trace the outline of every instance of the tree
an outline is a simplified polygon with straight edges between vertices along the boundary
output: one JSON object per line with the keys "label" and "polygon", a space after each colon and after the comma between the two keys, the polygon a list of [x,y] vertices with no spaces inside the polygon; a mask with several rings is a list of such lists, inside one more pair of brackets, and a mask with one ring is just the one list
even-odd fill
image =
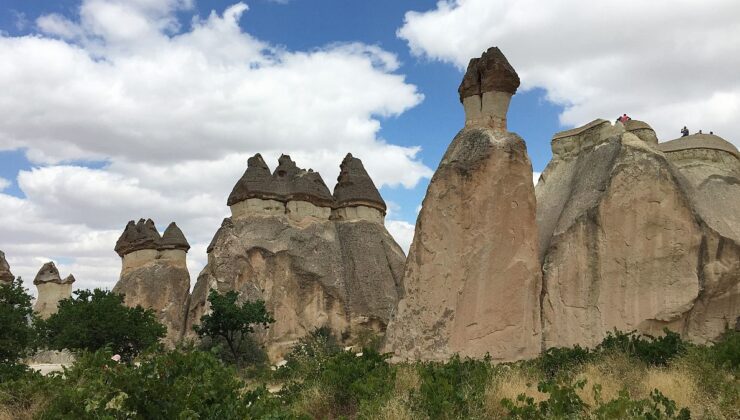
{"label": "tree", "polygon": [[197,334],[202,337],[206,336],[215,341],[224,340],[237,366],[240,366],[242,344],[249,338],[249,334],[254,333],[254,326],[261,325],[266,328],[275,321],[265,307],[265,302],[261,300],[253,301],[245,301],[241,305],[237,303],[238,293],[231,290],[223,295],[212,289],[207,300],[211,303],[211,313],[201,317],[201,324],[194,327]]}
{"label": "tree", "polygon": [[18,278],[7,284],[0,285],[0,364],[4,368],[12,368],[23,357],[27,355],[35,343],[36,333],[34,326],[35,317],[31,305],[31,297],[23,286],[22,279]]}
{"label": "tree", "polygon": [[124,305],[124,296],[113,292],[97,289],[93,291],[87,290],[74,291],[76,297],[60,300],[57,312],[49,317],[44,323],[45,337],[50,348],[95,351],[106,347],[122,356],[125,360],[130,360],[142,351],[156,344],[165,334],[166,328],[156,320],[154,311],[138,306],[131,308]]}

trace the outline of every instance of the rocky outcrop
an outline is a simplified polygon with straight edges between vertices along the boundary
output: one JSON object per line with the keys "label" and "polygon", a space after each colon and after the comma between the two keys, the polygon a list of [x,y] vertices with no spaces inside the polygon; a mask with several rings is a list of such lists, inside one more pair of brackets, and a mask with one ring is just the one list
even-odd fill
{"label": "rocky outcrop", "polygon": [[61,278],[58,270],[53,262],[46,262],[38,272],[34,280],[34,284],[37,288],[38,294],[33,310],[42,318],[47,318],[57,311],[58,302],[63,299],[70,298],[72,293],[72,285],[76,279],[70,274],[64,279]]}
{"label": "rocky outcrop", "polygon": [[10,270],[10,266],[7,261],[4,253],[0,250],[0,285],[4,284],[8,284],[12,282],[15,278]]}
{"label": "rocky outcrop", "polygon": [[509,361],[536,356],[540,349],[540,305],[541,277],[537,254],[537,229],[535,223],[535,196],[532,183],[532,169],[523,140],[515,134],[506,131],[506,113],[510,98],[518,86],[518,77],[499,50],[494,48],[471,62],[460,89],[461,98],[466,112],[466,126],[451,143],[430,183],[416,225],[416,230],[405,268],[404,281],[405,294],[387,331],[386,348],[400,359],[445,360],[455,353],[465,356],[481,357],[488,353],[496,360]]}
{"label": "rocky outcrop", "polygon": [[233,216],[225,219],[208,248],[208,263],[199,276],[191,297],[186,330],[189,334],[193,327],[208,310],[207,297],[211,290],[225,291],[237,290],[244,299],[263,299],[276,321],[269,329],[260,332],[259,337],[273,360],[278,358],[302,337],[319,327],[328,327],[347,343],[351,343],[365,330],[383,333],[401,292],[401,280],[405,255],[381,223],[386,206],[359,160],[349,155],[345,158],[333,198],[318,173],[301,169],[287,156],[282,156],[275,171],[271,174],[260,154],[249,159],[246,172],[235,186],[228,201]]}
{"label": "rocky outcrop", "polygon": [[704,342],[715,338],[740,315],[740,206],[737,151],[727,143],[705,142],[690,138],[659,144],[650,126],[640,121],[623,124],[597,120],[582,127],[556,134],[552,142],[553,158],[543,173],[536,188],[540,251],[543,270],[542,318],[544,347],[581,345],[592,346],[601,341],[607,332],[615,329],[656,334],[668,327],[695,341]]}
{"label": "rocky outcrop", "polygon": [[173,347],[182,337],[190,287],[190,279],[186,263],[186,255],[190,247],[183,233],[174,222],[169,225],[161,238],[152,219],[141,219],[136,223],[130,220],[116,244],[115,250],[122,259],[122,269],[120,278],[112,291],[123,294],[126,305],[133,307],[140,305],[154,310],[159,321],[167,327],[166,344]]}

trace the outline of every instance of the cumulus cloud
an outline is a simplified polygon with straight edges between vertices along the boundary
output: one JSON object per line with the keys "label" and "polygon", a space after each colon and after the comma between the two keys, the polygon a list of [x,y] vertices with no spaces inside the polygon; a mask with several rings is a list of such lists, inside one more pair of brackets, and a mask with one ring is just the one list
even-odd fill
{"label": "cumulus cloud", "polygon": [[432,11],[407,13],[397,36],[406,39],[413,54],[449,62],[463,69],[469,60],[491,46],[499,46],[521,76],[524,90],[539,87],[546,89],[548,99],[565,107],[559,119],[565,125],[581,124],[598,117],[611,119],[625,112],[654,126],[661,139],[667,140],[679,137],[679,130],[684,124],[694,131],[712,130],[738,145],[740,141],[740,126],[736,121],[740,111],[740,79],[736,76],[740,63],[740,3],[734,0],[678,1],[673,0],[602,2],[579,0],[538,1],[534,0],[441,0]]}
{"label": "cumulus cloud", "polygon": [[386,227],[391,235],[393,236],[407,255],[413,239],[415,228],[414,224],[401,220],[386,220]]}
{"label": "cumulus cloud", "polygon": [[11,185],[11,182],[8,180],[4,178],[0,177],[0,193]]}
{"label": "cumulus cloud", "polygon": [[[17,181],[26,198],[0,194],[0,249],[5,250],[14,272],[30,281],[41,263],[49,259],[58,261],[61,270],[74,272],[80,286],[113,285],[121,265],[111,248],[127,220],[152,216],[160,230],[177,220],[193,246],[188,258],[193,278],[205,262],[205,248],[228,210],[224,203],[231,187],[245,169],[247,157],[260,151],[273,168],[280,153],[289,152],[300,166],[318,170],[332,189],[344,153],[351,152],[362,159],[378,186],[411,188],[433,172],[416,157],[420,148],[396,146],[377,136],[384,118],[399,115],[423,100],[423,96],[397,72],[400,64],[396,56],[376,46],[357,43],[333,44],[307,51],[292,51],[253,37],[238,22],[249,7],[242,2],[184,23],[176,17],[186,15],[193,5],[191,0],[82,0],[78,16],[46,15],[36,18],[37,33],[19,38],[0,34],[0,84],[4,99],[0,101],[0,150],[24,149],[34,168],[19,172]],[[103,162],[92,168],[78,163],[87,161]]]}

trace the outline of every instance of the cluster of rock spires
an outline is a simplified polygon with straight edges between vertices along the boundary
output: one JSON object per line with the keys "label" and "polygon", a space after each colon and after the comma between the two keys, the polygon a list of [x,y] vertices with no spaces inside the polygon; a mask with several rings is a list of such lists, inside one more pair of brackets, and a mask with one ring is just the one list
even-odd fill
{"label": "cluster of rock spires", "polygon": [[[492,48],[470,62],[459,91],[466,118],[465,126],[452,141],[429,185],[418,219],[408,259],[384,227],[386,205],[359,159],[347,154],[332,195],[318,172],[300,169],[288,156],[282,155],[272,173],[259,153],[248,160],[247,170],[235,185],[227,201],[232,215],[224,220],[208,247],[208,263],[199,275],[192,293],[186,263],[187,239],[173,222],[160,237],[152,220],[129,221],[114,250],[122,257],[121,279],[113,290],[125,293],[127,304],[154,308],[168,329],[168,344],[192,337],[192,328],[208,310],[208,292],[237,290],[243,299],[264,299],[276,323],[258,334],[273,361],[298,340],[318,327],[328,327],[349,345],[365,330],[385,334],[385,349],[399,359],[444,360],[455,354],[506,361],[529,358],[552,346],[595,345],[613,328],[659,334],[666,327],[697,343],[711,341],[740,320],[740,157],[735,146],[714,135],[695,135],[661,143],[648,123],[636,120],[613,124],[602,119],[553,136],[552,158],[535,188],[524,140],[507,130],[506,120],[510,99],[519,86],[519,76],[498,48]],[[62,280],[52,262],[42,268],[35,282],[49,296],[67,294],[73,278]],[[13,277],[0,251],[0,283]]]}

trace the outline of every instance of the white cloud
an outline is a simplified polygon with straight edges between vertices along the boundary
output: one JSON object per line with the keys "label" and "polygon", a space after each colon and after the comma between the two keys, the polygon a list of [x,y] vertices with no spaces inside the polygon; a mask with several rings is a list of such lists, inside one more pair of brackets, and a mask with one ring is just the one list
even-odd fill
{"label": "white cloud", "polygon": [[11,181],[8,180],[4,178],[0,177],[0,192],[4,191],[7,188],[11,185]]}
{"label": "white cloud", "polygon": [[[54,15],[40,16],[35,22],[41,33],[22,37],[0,36],[0,88],[3,92],[0,108],[0,150],[25,148],[35,168],[18,173],[18,185],[27,197],[23,199],[0,193],[0,249],[5,251],[14,273],[30,282],[43,261],[56,259],[64,276],[71,271],[78,280],[77,287],[113,286],[121,264],[112,247],[127,220],[151,216],[162,230],[173,219],[181,226],[192,246],[188,259],[193,281],[206,259],[205,248],[228,210],[225,204],[228,193],[245,168],[248,156],[260,151],[273,168],[280,153],[290,153],[300,166],[319,170],[331,189],[345,153],[360,157],[378,185],[411,188],[433,172],[417,158],[418,148],[393,145],[378,136],[382,118],[396,116],[417,105],[424,97],[397,72],[400,63],[394,55],[376,46],[354,43],[334,44],[308,51],[290,51],[251,36],[238,25],[248,8],[243,2],[182,25],[175,17],[193,7],[190,0],[83,0],[75,19]],[[95,159],[106,163],[101,169],[93,169],[69,162]]]}
{"label": "white cloud", "polygon": [[408,222],[400,220],[386,220],[385,224],[387,229],[407,255],[411,244],[413,240],[415,226]]}
{"label": "white cloud", "polygon": [[740,3],[734,0],[680,1],[673,0],[602,2],[583,0],[540,1],[532,0],[442,0],[429,12],[408,12],[398,35],[407,41],[412,53],[452,63],[463,69],[471,57],[478,57],[488,46],[499,46],[520,75],[524,89],[539,87],[547,89],[548,99],[565,107],[560,119],[564,125],[577,125],[599,117],[611,119],[624,112],[653,125],[662,141],[678,137],[680,128],[685,124],[694,131],[713,131],[738,145],[740,141],[740,127],[735,120],[740,111],[740,79],[736,76],[740,63]]}
{"label": "white cloud", "polygon": [[536,186],[539,180],[539,178],[541,174],[541,172],[538,172],[534,171],[533,174],[533,182],[535,186]]}

